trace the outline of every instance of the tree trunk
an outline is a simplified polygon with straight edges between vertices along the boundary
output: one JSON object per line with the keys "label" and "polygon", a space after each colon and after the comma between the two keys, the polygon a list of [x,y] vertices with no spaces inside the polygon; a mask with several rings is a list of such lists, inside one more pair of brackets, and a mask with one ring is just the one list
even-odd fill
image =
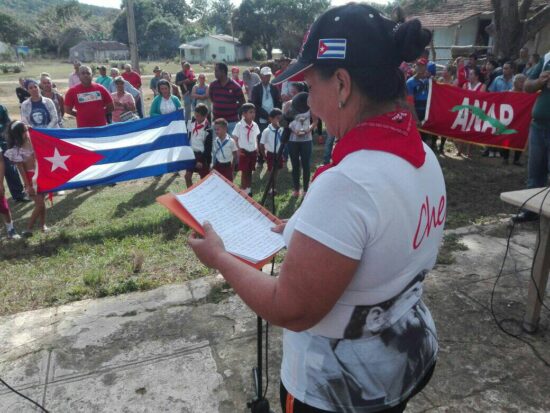
{"label": "tree trunk", "polygon": [[494,22],[495,26],[494,41],[494,46],[493,53],[499,59],[514,59],[518,57],[521,46],[523,27],[523,23],[520,21],[518,5],[518,0],[492,0],[494,11]]}
{"label": "tree trunk", "polygon": [[520,48],[528,41],[534,37],[547,23],[550,19],[550,5],[545,6],[534,15],[528,18],[526,17],[533,0],[522,0],[520,5],[518,0],[492,0],[494,12],[494,31],[492,34],[495,42],[493,52],[496,57],[500,59],[515,59],[518,57]]}

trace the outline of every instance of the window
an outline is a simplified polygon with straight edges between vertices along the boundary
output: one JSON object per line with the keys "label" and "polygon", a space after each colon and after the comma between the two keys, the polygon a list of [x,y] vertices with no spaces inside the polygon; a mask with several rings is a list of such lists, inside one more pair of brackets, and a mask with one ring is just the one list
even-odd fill
{"label": "window", "polygon": [[220,46],[219,48],[219,52],[220,54],[224,54],[226,53],[226,49],[225,46]]}

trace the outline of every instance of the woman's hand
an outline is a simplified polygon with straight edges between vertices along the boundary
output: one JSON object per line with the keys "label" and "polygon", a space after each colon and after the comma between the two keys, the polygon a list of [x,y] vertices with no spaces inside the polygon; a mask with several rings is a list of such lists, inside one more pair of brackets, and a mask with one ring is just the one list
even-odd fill
{"label": "woman's hand", "polygon": [[282,234],[288,221],[288,220],[284,219],[281,224],[276,225],[276,226],[271,228],[271,232],[272,231],[276,233]]}
{"label": "woman's hand", "polygon": [[34,189],[32,185],[26,185],[25,187],[26,191],[29,196],[34,196],[36,195],[36,191]]}
{"label": "woman's hand", "polygon": [[222,240],[213,229],[210,223],[206,222],[202,225],[205,232],[204,238],[200,238],[200,235],[193,231],[188,239],[188,243],[199,259],[202,263],[211,268],[216,268],[216,264],[218,260],[226,251]]}

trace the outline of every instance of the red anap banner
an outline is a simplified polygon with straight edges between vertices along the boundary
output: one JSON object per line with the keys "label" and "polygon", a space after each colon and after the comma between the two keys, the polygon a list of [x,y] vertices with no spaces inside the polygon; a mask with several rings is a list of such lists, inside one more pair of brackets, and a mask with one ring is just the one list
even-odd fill
{"label": "red anap banner", "polygon": [[465,90],[454,86],[431,82],[430,93],[426,110],[426,118],[421,130],[432,134],[482,145],[520,150],[524,150],[527,142],[529,127],[531,120],[532,107],[538,94],[507,92],[491,93]]}

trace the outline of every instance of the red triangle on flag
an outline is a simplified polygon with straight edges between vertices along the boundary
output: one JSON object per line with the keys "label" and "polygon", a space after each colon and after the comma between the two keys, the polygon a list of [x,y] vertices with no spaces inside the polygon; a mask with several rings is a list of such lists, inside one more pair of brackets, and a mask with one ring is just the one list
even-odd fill
{"label": "red triangle on flag", "polygon": [[318,54],[317,57],[319,57],[323,55],[328,49],[328,48],[325,43],[321,40],[319,40]]}
{"label": "red triangle on flag", "polygon": [[64,140],[52,137],[40,131],[30,128],[31,141],[33,146],[38,167],[37,186],[39,192],[49,191],[62,185],[86,169],[104,158],[104,156],[71,144]]}

